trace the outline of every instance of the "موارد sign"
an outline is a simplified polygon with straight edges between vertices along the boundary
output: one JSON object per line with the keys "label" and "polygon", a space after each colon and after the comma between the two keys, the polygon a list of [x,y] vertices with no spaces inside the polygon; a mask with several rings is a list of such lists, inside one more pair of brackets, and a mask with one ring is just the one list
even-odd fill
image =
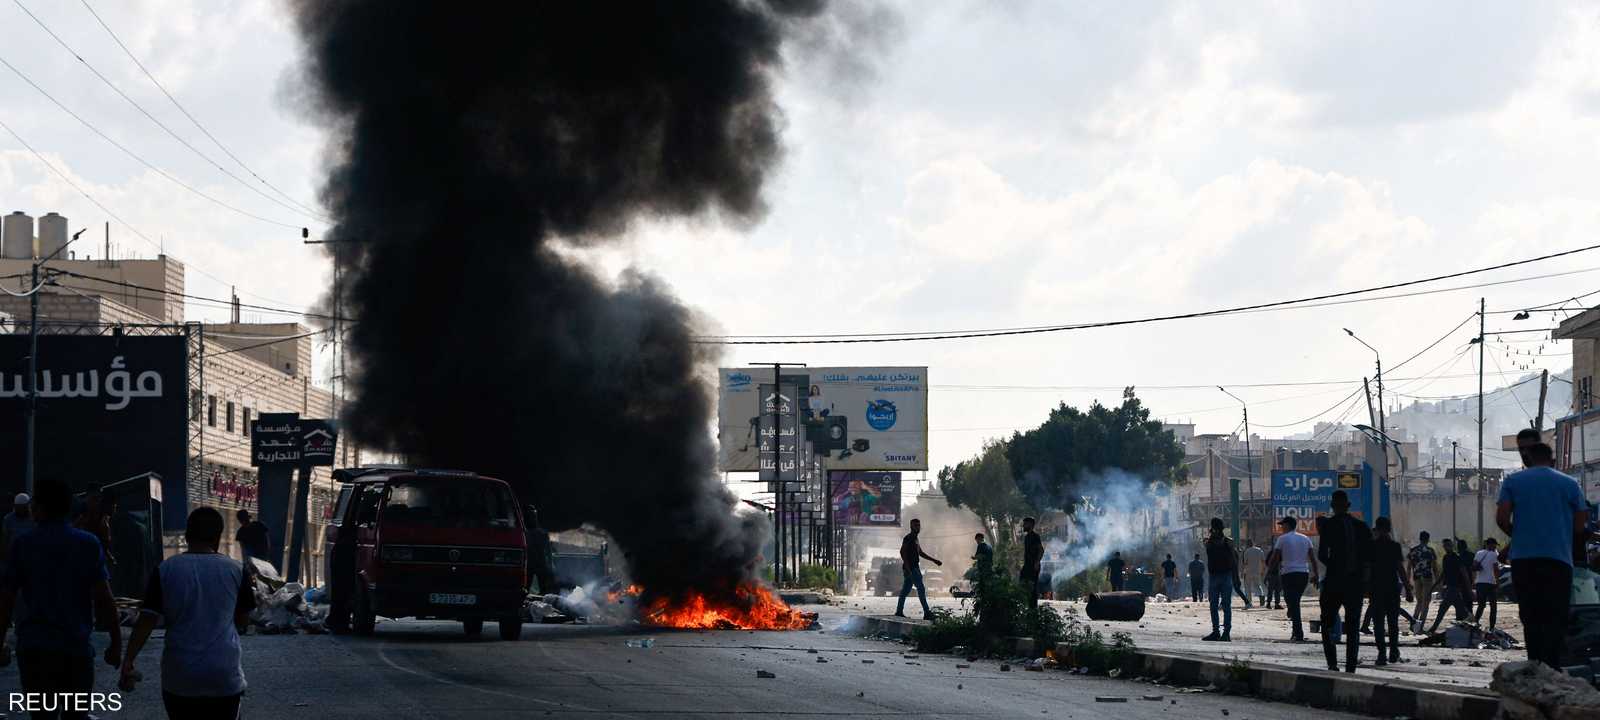
{"label": "\u0645\u0648\u0627\u0631\u062f sign", "polygon": [[1297,521],[1297,530],[1303,534],[1314,536],[1318,534],[1315,519],[1331,514],[1332,494],[1341,489],[1348,495],[1353,515],[1371,523],[1373,491],[1370,474],[1364,470],[1273,470],[1271,483],[1272,503],[1275,518],[1294,517]]}

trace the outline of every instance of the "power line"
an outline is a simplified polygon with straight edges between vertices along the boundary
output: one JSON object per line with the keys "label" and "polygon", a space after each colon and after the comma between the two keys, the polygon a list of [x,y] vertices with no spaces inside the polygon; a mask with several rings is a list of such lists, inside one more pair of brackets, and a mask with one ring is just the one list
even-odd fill
{"label": "power line", "polygon": [[326,216],[301,203],[271,183],[251,168],[212,133],[170,93],[98,14],[87,0],[81,0],[84,7],[137,67],[187,119],[231,159],[258,181],[300,209],[305,215],[327,222],[331,220]]}
{"label": "power line", "polygon": [[[1493,271],[1576,254],[1597,249],[1600,245],[1592,245],[1570,250],[1469,270],[1354,290],[1337,292],[1301,298],[1220,309],[1132,319],[1024,328],[960,331],[937,334],[846,334],[789,336],[785,339],[759,339],[767,336],[708,336],[697,338],[696,342],[704,344],[739,345],[843,344],[967,339],[1047,333],[1086,329],[1113,327],[1234,314],[1272,308],[1301,305],[1307,303],[1400,288]],[[759,338],[755,339],[732,339],[728,338]]]}
{"label": "power line", "polygon": [[66,51],[72,55],[104,84],[142,114],[149,120],[186,148],[227,176],[258,195],[290,211],[316,220],[327,221],[323,217],[284,202],[268,194],[234,174],[208,155],[191,144],[118,87],[69,45],[35,14],[19,0],[12,1]]}
{"label": "power line", "polygon": [[280,227],[300,230],[304,229],[301,224],[286,223],[256,214],[230,204],[206,193],[182,181],[144,158],[110,136],[63,104],[15,66],[0,55],[0,63],[32,87],[57,107],[94,133],[136,161],[173,183],[193,194],[240,215]]}
{"label": "power line", "polygon": [[246,351],[282,342],[300,339],[310,337],[327,331],[320,329],[294,335],[280,337],[274,340],[242,346],[219,352],[206,353],[205,357],[208,359],[233,353]]}
{"label": "power line", "polygon": [[[53,267],[53,271],[67,276],[89,281],[199,301],[233,306],[232,301],[178,292],[121,281],[95,277]],[[271,313],[330,320],[339,319],[348,322],[353,322],[352,318],[336,318],[335,316],[307,311],[293,310],[246,303],[239,303],[237,307]],[[81,289],[94,290],[94,288],[82,288]]]}

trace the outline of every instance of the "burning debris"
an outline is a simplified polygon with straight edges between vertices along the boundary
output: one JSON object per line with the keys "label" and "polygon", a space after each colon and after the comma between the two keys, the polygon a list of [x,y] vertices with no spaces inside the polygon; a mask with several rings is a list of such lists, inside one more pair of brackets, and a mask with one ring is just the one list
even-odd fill
{"label": "burning debris", "polygon": [[623,551],[652,622],[688,626],[801,626],[793,613],[757,586],[755,567],[768,528],[760,515],[740,514],[714,472],[711,393],[704,378],[717,353],[696,341],[695,315],[658,282],[633,269],[614,282],[598,277],[567,251],[617,239],[643,218],[712,216],[742,224],[761,218],[764,181],[779,159],[781,118],[772,84],[781,67],[786,36],[810,30],[825,4],[819,0],[610,3],[504,3],[468,11],[454,4],[300,0],[294,4],[310,106],[335,134],[321,200],[335,220],[324,239],[345,281],[328,307],[359,319],[351,331],[356,399],[343,418],[359,441],[428,465],[471,469],[510,481],[552,531],[590,523],[606,531]]}

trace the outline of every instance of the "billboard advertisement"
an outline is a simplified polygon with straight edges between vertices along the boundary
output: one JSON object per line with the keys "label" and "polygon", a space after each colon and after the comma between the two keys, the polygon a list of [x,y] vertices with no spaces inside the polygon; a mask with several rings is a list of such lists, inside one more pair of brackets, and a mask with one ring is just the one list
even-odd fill
{"label": "billboard advertisement", "polygon": [[1346,470],[1273,470],[1271,492],[1275,520],[1286,516],[1295,517],[1298,523],[1297,530],[1303,534],[1314,537],[1318,534],[1315,519],[1330,515],[1332,494],[1337,490],[1344,490],[1351,501],[1351,514],[1370,524],[1374,518],[1372,504],[1373,494],[1370,474],[1364,466],[1362,471]]}
{"label": "billboard advertisement", "polygon": [[[188,384],[187,342],[184,336],[73,336],[48,334],[39,336],[35,458],[36,478],[58,478],[80,491],[90,483],[108,484],[151,471],[162,476],[167,528],[182,528],[187,507],[186,484]],[[0,487],[6,496],[22,490],[25,447],[25,409],[27,402],[28,336],[0,334]]]}
{"label": "billboard advertisement", "polygon": [[773,369],[758,368],[724,368],[719,371],[719,469],[730,472],[754,472],[760,468],[764,433],[770,432],[770,421],[763,418],[775,401],[780,408],[788,403],[798,415],[798,440],[809,443],[829,470],[926,470],[928,466],[927,368],[923,367],[842,367],[786,368],[778,379],[782,389],[777,400],[772,399]]}
{"label": "billboard advertisement", "polygon": [[896,527],[901,525],[901,473],[876,471],[835,471],[829,473],[834,519],[839,526],[864,527]]}

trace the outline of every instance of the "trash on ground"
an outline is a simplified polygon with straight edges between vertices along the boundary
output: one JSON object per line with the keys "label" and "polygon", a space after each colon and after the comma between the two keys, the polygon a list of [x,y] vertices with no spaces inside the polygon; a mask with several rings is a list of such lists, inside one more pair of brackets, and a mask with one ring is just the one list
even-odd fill
{"label": "trash on ground", "polygon": [[653,638],[645,638],[641,639],[631,639],[626,641],[626,646],[632,648],[649,648],[653,647]]}
{"label": "trash on ground", "polygon": [[760,679],[775,679],[776,677],[775,673],[763,670],[757,670],[756,677]]}
{"label": "trash on ground", "polygon": [[1096,696],[1094,700],[1098,703],[1124,703],[1128,702],[1128,698],[1123,696]]}

